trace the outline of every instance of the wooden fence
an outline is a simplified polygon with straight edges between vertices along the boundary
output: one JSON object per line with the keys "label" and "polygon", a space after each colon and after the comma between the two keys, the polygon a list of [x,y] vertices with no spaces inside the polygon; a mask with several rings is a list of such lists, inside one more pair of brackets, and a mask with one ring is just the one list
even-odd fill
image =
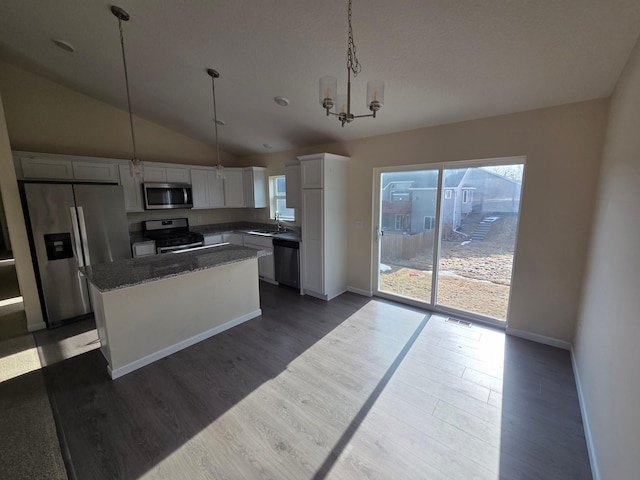
{"label": "wooden fence", "polygon": [[410,235],[402,235],[389,233],[385,233],[382,237],[381,248],[381,260],[384,261],[389,258],[400,258],[408,260],[426,252],[432,250],[434,233],[432,229],[421,233]]}

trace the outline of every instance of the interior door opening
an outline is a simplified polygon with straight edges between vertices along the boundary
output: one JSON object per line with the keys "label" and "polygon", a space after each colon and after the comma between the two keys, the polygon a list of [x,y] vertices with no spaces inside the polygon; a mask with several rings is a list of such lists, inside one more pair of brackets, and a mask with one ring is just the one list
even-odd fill
{"label": "interior door opening", "polygon": [[524,158],[432,165],[409,170],[385,169],[379,173],[379,225],[377,294],[408,303],[423,305],[430,309],[495,324],[504,324],[507,320],[524,170]]}

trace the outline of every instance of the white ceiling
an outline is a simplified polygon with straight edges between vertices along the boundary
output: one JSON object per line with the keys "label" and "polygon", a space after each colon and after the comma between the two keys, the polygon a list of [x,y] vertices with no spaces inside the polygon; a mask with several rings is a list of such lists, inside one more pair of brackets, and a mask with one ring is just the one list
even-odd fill
{"label": "white ceiling", "polygon": [[[318,78],[324,75],[338,76],[341,91],[346,90],[346,0],[114,0],[132,16],[123,26],[134,113],[213,144],[211,79],[204,71],[211,66],[222,73],[216,84],[219,117],[228,123],[219,129],[221,148],[239,155],[266,152],[263,143],[273,144],[273,151],[334,141],[346,140],[608,96],[614,86],[640,32],[640,0],[353,0],[353,27],[358,56],[364,68],[353,84],[354,113],[365,113],[366,81],[377,78],[386,80],[385,104],[377,119],[361,119],[343,128],[335,117],[326,117],[318,101]],[[0,5],[0,55],[84,93],[125,109],[126,101],[117,20],[110,12],[110,4],[99,0],[1,0]],[[50,41],[54,38],[66,40],[77,48],[73,54],[61,50]],[[274,95],[289,97],[291,106],[284,108],[273,103]]]}

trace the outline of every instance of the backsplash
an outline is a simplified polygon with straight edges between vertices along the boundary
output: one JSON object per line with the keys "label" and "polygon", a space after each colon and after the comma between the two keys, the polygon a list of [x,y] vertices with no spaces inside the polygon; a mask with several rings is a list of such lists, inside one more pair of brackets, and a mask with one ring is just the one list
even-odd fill
{"label": "backsplash", "polygon": [[[242,222],[251,222],[259,224],[276,224],[275,220],[269,218],[269,208],[258,209],[248,208],[241,208],[237,209],[180,209],[152,210],[143,212],[127,213],[129,231],[133,233],[142,231],[141,223],[146,220],[154,220],[178,218],[188,218],[190,226],[220,224]],[[296,227],[296,222],[283,222],[288,228],[292,228]]]}

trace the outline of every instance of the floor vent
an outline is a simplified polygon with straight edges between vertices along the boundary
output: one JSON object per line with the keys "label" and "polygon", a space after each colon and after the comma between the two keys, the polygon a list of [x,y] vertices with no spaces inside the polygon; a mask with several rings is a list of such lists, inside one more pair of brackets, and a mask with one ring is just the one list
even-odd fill
{"label": "floor vent", "polygon": [[445,322],[454,324],[467,327],[471,327],[471,323],[467,321],[460,320],[449,317],[445,320]]}

